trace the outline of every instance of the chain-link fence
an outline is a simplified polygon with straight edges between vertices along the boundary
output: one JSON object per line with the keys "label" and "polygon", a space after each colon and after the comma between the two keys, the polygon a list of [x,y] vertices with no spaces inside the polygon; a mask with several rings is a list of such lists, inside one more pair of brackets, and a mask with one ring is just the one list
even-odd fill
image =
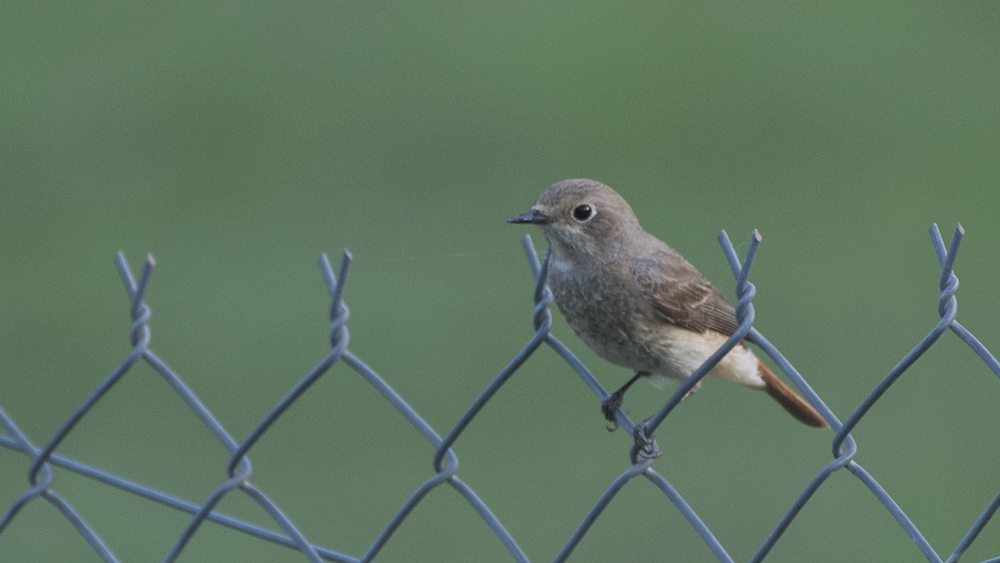
{"label": "chain-link fence", "polygon": [[[20,452],[31,459],[27,488],[0,517],[0,537],[25,506],[42,498],[58,510],[106,562],[118,561],[112,549],[68,500],[56,492],[53,465],[192,515],[189,523],[162,561],[174,561],[205,522],[212,522],[301,552],[307,561],[365,562],[374,560],[415,508],[433,489],[446,484],[458,492],[496,535],[516,562],[529,561],[513,536],[467,483],[458,476],[458,459],[453,447],[484,406],[543,343],[553,349],[602,401],[609,394],[571,351],[550,333],[552,296],[546,286],[548,259],[540,261],[528,236],[523,244],[535,281],[534,336],[497,375],[443,438],[387,382],[348,349],[348,309],[342,300],[352,256],[345,251],[336,274],[325,254],[319,264],[331,297],[330,352],[276,404],[243,442],[237,442],[181,378],[150,349],[150,311],[143,300],[155,261],[148,256],[137,281],[121,252],[115,261],[131,302],[131,352],[80,405],[42,447],[34,444],[1,407],[0,421],[7,434],[0,434],[0,445]],[[249,452],[274,423],[337,361],[345,364],[358,373],[434,446],[433,474],[416,489],[361,555],[350,555],[313,544],[263,491],[251,484]],[[748,336],[770,356],[833,428],[832,461],[820,469],[750,559],[754,562],[763,561],[799,513],[832,474],[843,469],[856,476],[893,517],[930,563],[956,562],[976,540],[1000,506],[1000,491],[992,498],[944,560],[876,479],[853,459],[858,447],[850,432],[906,370],[947,331],[952,331],[1000,378],[1000,363],[956,318],[956,290],[959,282],[952,270],[964,231],[959,224],[947,248],[935,224],[930,235],[941,266],[939,312],[941,320],[881,381],[843,422],[832,412],[780,352],[752,326],[754,286],[747,280],[761,239],[755,231],[742,263],[724,231],[718,236],[737,282],[739,330],[679,388],[654,416],[637,426],[619,409],[617,413],[620,425],[637,437],[630,454],[633,465],[614,480],[603,493],[594,491],[596,502],[553,561],[565,561],[618,492],[635,477],[647,478],[669,499],[722,563],[734,561],[720,542],[667,479],[653,468],[654,459],[644,454],[640,436],[650,437],[678,403],[727,352]],[[225,481],[201,504],[187,501],[55,453],[63,441],[97,403],[141,361],[154,368],[231,453]],[[261,506],[284,531],[284,535],[216,511],[221,500],[237,489]],[[983,562],[1000,563],[1000,554]]]}

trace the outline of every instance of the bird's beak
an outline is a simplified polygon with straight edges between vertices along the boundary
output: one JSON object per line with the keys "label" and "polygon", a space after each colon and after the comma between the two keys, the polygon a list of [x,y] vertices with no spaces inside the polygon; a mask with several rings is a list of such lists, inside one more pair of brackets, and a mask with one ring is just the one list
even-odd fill
{"label": "bird's beak", "polygon": [[550,218],[545,215],[537,209],[533,208],[530,211],[517,215],[507,220],[508,223],[523,223],[540,225],[544,225],[551,222]]}

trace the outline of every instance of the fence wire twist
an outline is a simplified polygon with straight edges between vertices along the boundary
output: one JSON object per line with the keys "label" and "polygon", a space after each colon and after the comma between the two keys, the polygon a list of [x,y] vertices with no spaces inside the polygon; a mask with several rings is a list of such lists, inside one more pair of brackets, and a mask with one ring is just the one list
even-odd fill
{"label": "fence wire twist", "polygon": [[[25,505],[40,497],[54,506],[106,562],[118,562],[112,550],[74,507],[54,490],[54,465],[191,515],[192,519],[162,561],[173,562],[206,520],[300,551],[307,560],[316,563],[324,560],[351,563],[372,561],[413,509],[436,487],[445,484],[455,489],[474,509],[518,563],[529,561],[512,536],[474,490],[457,476],[459,461],[452,447],[482,408],[543,343],[555,351],[602,401],[609,394],[569,349],[550,333],[552,296],[546,285],[549,260],[540,261],[528,236],[522,242],[535,281],[533,325],[536,333],[493,380],[443,438],[372,369],[348,350],[348,309],[342,299],[352,255],[345,251],[336,274],[324,253],[319,266],[331,296],[331,351],[275,405],[271,411],[242,442],[237,442],[175,372],[150,349],[150,310],[143,300],[155,261],[149,254],[137,282],[122,253],[117,254],[116,264],[130,301],[132,351],[79,406],[42,448],[35,445],[1,407],[0,421],[7,434],[0,434],[0,444],[30,457],[27,488],[0,517],[0,536]],[[432,460],[434,474],[418,487],[359,558],[311,544],[276,504],[248,480],[253,470],[247,453],[281,415],[337,361],[343,362],[367,381],[436,448]],[[859,479],[884,506],[930,563],[955,563],[972,544],[1000,506],[1000,491],[993,497],[944,561],[876,479],[854,460],[858,447],[850,432],[906,370],[948,330],[954,332],[1000,378],[1000,362],[956,319],[958,279],[952,271],[964,230],[958,224],[947,249],[936,224],[929,231],[941,268],[938,310],[941,320],[879,383],[842,423],[780,352],[753,327],[754,311],[751,301],[756,291],[748,276],[762,238],[755,230],[742,263],[724,230],[718,237],[737,283],[739,330],[682,385],[650,420],[636,426],[620,408],[616,413],[619,423],[637,438],[630,452],[631,466],[609,485],[554,559],[558,563],[566,560],[616,494],[632,479],[641,476],[652,482],[680,512],[721,562],[733,561],[719,541],[666,478],[653,469],[653,433],[685,395],[731,348],[750,337],[789,377],[835,431],[831,449],[834,460],[819,470],[758,549],[751,562],[762,562],[803,507],[831,474],[844,468]],[[204,504],[192,503],[57,454],[58,446],[98,401],[141,359],[158,372],[231,453],[224,480]],[[238,489],[263,508],[285,533],[281,534],[213,510],[226,495]],[[1000,563],[999,555],[981,563]]]}

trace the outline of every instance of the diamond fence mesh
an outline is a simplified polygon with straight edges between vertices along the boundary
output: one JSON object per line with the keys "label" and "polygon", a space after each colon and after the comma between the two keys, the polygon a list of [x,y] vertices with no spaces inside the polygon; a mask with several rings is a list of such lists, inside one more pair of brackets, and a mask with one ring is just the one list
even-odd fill
{"label": "diamond fence mesh", "polygon": [[[130,301],[132,350],[123,361],[91,392],[51,438],[39,446],[26,435],[7,412],[0,408],[0,445],[16,451],[30,459],[26,490],[0,515],[0,543],[23,508],[34,501],[45,500],[67,520],[105,562],[119,561],[112,548],[88,523],[82,512],[56,491],[56,467],[64,469],[190,515],[190,521],[162,561],[177,561],[193,536],[210,522],[298,551],[306,561],[366,562],[375,560],[413,510],[439,486],[449,486],[459,493],[501,542],[515,562],[528,562],[528,557],[487,504],[458,476],[459,460],[453,448],[483,408],[523,364],[543,345],[555,351],[602,401],[609,394],[574,354],[550,333],[552,296],[546,286],[548,259],[540,261],[528,236],[523,245],[535,281],[534,336],[507,364],[444,436],[431,427],[382,377],[349,350],[348,309],[343,300],[352,255],[346,250],[335,273],[325,254],[319,266],[331,296],[330,352],[274,406],[244,440],[237,442],[187,384],[150,349],[150,310],[143,301],[155,262],[149,255],[137,280],[121,252],[115,261]],[[348,554],[311,543],[275,502],[251,482],[250,452],[270,427],[337,362],[345,364],[379,392],[434,448],[431,475],[410,495],[362,554]],[[782,354],[753,327],[755,287],[747,280],[761,239],[755,230],[743,261],[739,259],[725,232],[718,237],[737,282],[739,331],[681,386],[652,418],[637,425],[619,408],[617,415],[621,426],[637,437],[630,453],[631,465],[603,491],[591,491],[596,501],[553,560],[566,561],[617,493],[637,476],[649,480],[659,489],[699,535],[720,562],[733,562],[726,549],[667,479],[653,468],[654,456],[641,446],[640,436],[650,437],[686,394],[734,346],[749,336],[789,377],[806,398],[818,409],[833,429],[832,460],[819,470],[755,552],[751,562],[764,561],[799,513],[832,474],[844,470],[857,477],[900,526],[927,561],[955,563],[977,539],[1000,507],[1000,491],[992,497],[949,553],[942,558],[879,482],[854,459],[859,447],[850,433],[883,395],[945,332],[952,331],[1000,378],[1000,362],[956,320],[958,279],[952,271],[964,230],[958,225],[948,247],[935,224],[931,229],[931,239],[941,267],[938,310],[941,320],[878,384],[843,421],[834,414]],[[93,407],[140,362],[146,363],[161,376],[230,453],[225,478],[201,504],[185,500],[58,454],[59,446]],[[243,494],[264,509],[284,533],[279,533],[215,510],[219,503],[230,493]],[[982,562],[1000,563],[1000,554]]]}

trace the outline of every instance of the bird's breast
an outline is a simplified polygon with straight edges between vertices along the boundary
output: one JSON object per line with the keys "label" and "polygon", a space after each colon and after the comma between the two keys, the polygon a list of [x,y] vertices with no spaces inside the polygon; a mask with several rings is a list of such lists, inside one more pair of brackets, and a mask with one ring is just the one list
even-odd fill
{"label": "bird's breast", "polygon": [[596,354],[609,362],[638,371],[658,372],[661,367],[654,357],[649,354],[644,331],[638,330],[638,323],[642,322],[643,313],[637,306],[638,301],[629,289],[630,279],[599,271],[590,276],[573,268],[557,268],[550,271],[550,286],[556,304],[574,333]]}

